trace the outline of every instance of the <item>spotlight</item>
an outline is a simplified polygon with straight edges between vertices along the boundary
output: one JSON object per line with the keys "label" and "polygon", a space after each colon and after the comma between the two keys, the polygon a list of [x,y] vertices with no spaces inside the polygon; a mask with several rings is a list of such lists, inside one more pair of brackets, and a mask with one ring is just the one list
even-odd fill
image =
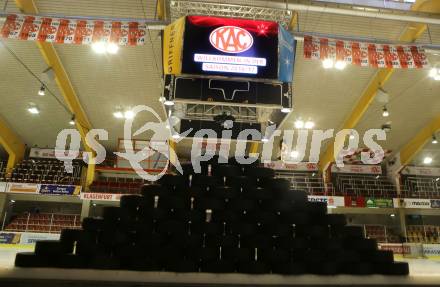
{"label": "spotlight", "polygon": [[383,124],[381,127],[381,129],[385,131],[387,133],[391,131],[391,124],[389,123],[385,123],[387,124]]}
{"label": "spotlight", "polygon": [[307,129],[312,129],[314,127],[315,123],[312,121],[307,121],[306,123],[305,121],[304,127]]}
{"label": "spotlight", "polygon": [[429,77],[430,77],[437,81],[440,81],[440,69],[435,67],[431,69],[429,73]]}
{"label": "spotlight", "polygon": [[433,161],[434,160],[430,157],[425,157],[423,161],[424,164],[431,164]]}
{"label": "spotlight", "polygon": [[165,100],[164,103],[164,105],[169,106],[173,106],[174,104],[174,102],[169,100]]}
{"label": "spotlight", "polygon": [[384,117],[388,117],[389,116],[389,112],[386,107],[385,105],[383,108],[383,111],[382,116]]}
{"label": "spotlight", "polygon": [[92,47],[93,51],[99,54],[103,54],[106,53],[107,49],[106,44],[103,42],[96,42],[92,44]]}
{"label": "spotlight", "polygon": [[12,199],[11,198],[10,203],[15,203],[16,201]]}
{"label": "spotlight", "polygon": [[329,69],[333,67],[334,66],[334,62],[333,59],[328,58],[324,60],[323,59],[322,64],[324,69]]}
{"label": "spotlight", "polygon": [[106,52],[110,54],[116,54],[118,51],[119,50],[119,46],[117,44],[113,43],[108,43],[106,48]]}
{"label": "spotlight", "polygon": [[73,126],[74,124],[75,126],[75,115],[72,115],[72,117],[70,121],[69,120],[69,124]]}
{"label": "spotlight", "polygon": [[440,177],[439,177],[434,180],[437,182],[440,180]]}
{"label": "spotlight", "polygon": [[124,118],[124,114],[120,111],[117,111],[113,113],[113,115],[114,117],[119,119]]}
{"label": "spotlight", "polygon": [[40,112],[38,108],[34,106],[35,107],[32,107],[28,108],[28,112],[32,114],[39,114]]}
{"label": "spotlight", "polygon": [[283,113],[290,113],[291,111],[291,109],[289,108],[282,108],[281,111]]}
{"label": "spotlight", "polygon": [[134,117],[134,112],[130,110],[126,110],[128,111],[125,111],[124,116],[125,119],[133,119]]}
{"label": "spotlight", "polygon": [[304,123],[303,121],[299,119],[300,120],[296,120],[294,124],[295,126],[295,128],[300,129],[302,129],[304,127]]}
{"label": "spotlight", "polygon": [[45,96],[45,91],[46,89],[44,85],[42,85],[39,90],[38,93],[39,96]]}
{"label": "spotlight", "polygon": [[380,177],[380,175],[378,175],[374,178],[379,179]]}
{"label": "spotlight", "polygon": [[294,150],[293,152],[292,150],[290,154],[291,158],[298,158],[299,154],[299,152]]}
{"label": "spotlight", "polygon": [[393,214],[390,214],[390,217],[395,217],[395,216],[394,212]]}
{"label": "spotlight", "polygon": [[376,97],[378,101],[378,102],[385,103],[385,104],[389,102],[389,98],[390,98],[389,94],[382,88],[381,87],[377,90],[376,95]]}
{"label": "spotlight", "polygon": [[341,70],[345,69],[346,65],[347,65],[345,61],[336,61],[336,62],[334,66],[336,69]]}
{"label": "spotlight", "polygon": [[232,116],[230,112],[224,112],[221,114],[217,115],[213,117],[213,119],[221,128],[225,129],[229,129],[233,127],[235,119],[236,118]]}
{"label": "spotlight", "polygon": [[437,144],[438,142],[438,140],[437,140],[435,135],[432,136],[432,142],[431,140],[432,144]]}

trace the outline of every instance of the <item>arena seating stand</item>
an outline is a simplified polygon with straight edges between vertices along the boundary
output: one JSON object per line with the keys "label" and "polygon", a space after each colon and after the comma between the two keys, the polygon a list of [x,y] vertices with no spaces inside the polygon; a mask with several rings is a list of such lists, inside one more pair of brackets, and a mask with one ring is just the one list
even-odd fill
{"label": "arena seating stand", "polygon": [[378,241],[379,242],[383,243],[387,242],[387,237],[386,226],[382,225],[364,225],[364,226],[366,237],[374,239]]}
{"label": "arena seating stand", "polygon": [[362,226],[346,226],[345,215],[327,213],[327,205],[321,202],[308,202],[306,191],[291,190],[290,182],[284,179],[275,179],[273,170],[256,166],[239,166],[231,162],[225,165],[212,165],[212,169],[204,165],[202,174],[194,174],[190,166],[184,166],[185,176],[166,175],[156,184],[142,186],[142,195],[126,195],[121,197],[120,207],[104,207],[102,218],[85,218],[82,223],[83,230],[62,230],[60,241],[38,241],[34,253],[18,253],[15,262],[17,267],[49,267],[192,272],[267,274],[304,274],[308,273],[324,275],[345,274],[370,274],[405,275],[409,272],[407,263],[394,262],[393,253],[389,251],[379,251],[375,240],[364,238]]}
{"label": "arena seating stand", "polygon": [[440,242],[439,231],[440,233],[440,227],[436,226],[428,225],[408,225],[407,228],[407,239],[409,243],[420,243],[435,244],[439,244]]}
{"label": "arena seating stand", "polygon": [[305,191],[310,195],[322,195],[331,194],[333,190],[332,189],[331,185],[328,185],[326,189],[324,182],[321,176],[316,172],[301,172],[281,170],[276,170],[275,174],[277,178],[283,178],[289,180],[291,183],[291,188],[297,190],[301,190]]}
{"label": "arena seating stand", "polygon": [[89,188],[89,192],[104,193],[130,194],[139,194],[141,187],[144,183],[144,180],[140,178],[133,178],[111,177],[99,177],[96,181],[95,180]]}
{"label": "arena seating stand", "polygon": [[80,215],[66,214],[42,213],[24,213],[14,218],[5,228],[4,231],[23,232],[50,233],[60,233],[62,229],[68,228],[71,229],[77,229],[81,227]]}
{"label": "arena seating stand", "polygon": [[333,186],[335,187],[337,195],[358,196],[381,198],[390,198],[397,197],[397,191],[395,186],[386,176],[368,175],[364,174],[360,175],[339,173],[333,173],[332,178]]}
{"label": "arena seating stand", "polygon": [[5,161],[0,161],[0,182],[2,182],[6,181],[6,170],[7,162]]}
{"label": "arena seating stand", "polygon": [[73,161],[73,173],[66,173],[63,162],[53,159],[28,159],[17,164],[10,175],[5,176],[6,181],[21,183],[57,184],[67,184],[76,185],[80,184],[81,178],[82,165],[80,161]]}
{"label": "arena seating stand", "polygon": [[402,196],[409,198],[440,198],[440,182],[439,177],[433,176],[422,176],[406,175],[402,175]]}

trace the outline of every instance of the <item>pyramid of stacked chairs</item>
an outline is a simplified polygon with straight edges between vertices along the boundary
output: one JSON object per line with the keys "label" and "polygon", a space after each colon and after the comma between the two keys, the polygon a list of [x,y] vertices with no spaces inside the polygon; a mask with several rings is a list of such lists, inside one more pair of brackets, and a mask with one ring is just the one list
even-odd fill
{"label": "pyramid of stacked chairs", "polygon": [[364,238],[362,226],[347,226],[344,215],[327,213],[327,205],[321,202],[308,202],[306,192],[291,190],[289,180],[274,178],[274,171],[257,165],[241,165],[230,159],[228,164],[218,164],[214,161],[202,164],[201,173],[195,173],[191,165],[183,165],[184,175],[164,175],[157,183],[142,186],[141,195],[123,195],[119,207],[110,206],[104,208],[101,218],[84,218],[81,230],[62,229],[60,241],[37,241],[34,253],[18,253],[15,262],[17,267],[48,267],[154,271],[265,274],[269,273],[290,275],[305,274],[333,275],[338,274],[370,274],[405,275],[409,273],[407,263],[394,262],[392,251],[380,251],[375,240]]}

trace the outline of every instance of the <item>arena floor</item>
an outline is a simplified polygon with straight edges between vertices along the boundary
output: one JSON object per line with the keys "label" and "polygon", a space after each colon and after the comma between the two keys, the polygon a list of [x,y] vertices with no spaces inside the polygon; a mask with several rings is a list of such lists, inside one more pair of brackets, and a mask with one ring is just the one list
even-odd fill
{"label": "arena floor", "polygon": [[409,286],[413,285],[440,286],[440,259],[411,259],[396,257],[396,261],[408,261],[410,268],[410,277],[383,276],[379,275],[367,276],[350,276],[346,275],[332,276],[319,276],[313,275],[293,276],[267,275],[220,274],[194,273],[180,274],[164,272],[105,271],[91,270],[68,270],[36,268],[14,268],[14,259],[17,252],[31,251],[33,247],[17,248],[7,247],[0,249],[0,286],[31,286],[35,287],[44,286],[117,286],[169,286],[173,285],[186,286],[220,286],[228,284],[254,286],[258,285],[263,286],[277,285],[316,286],[322,285],[331,286],[391,286]]}

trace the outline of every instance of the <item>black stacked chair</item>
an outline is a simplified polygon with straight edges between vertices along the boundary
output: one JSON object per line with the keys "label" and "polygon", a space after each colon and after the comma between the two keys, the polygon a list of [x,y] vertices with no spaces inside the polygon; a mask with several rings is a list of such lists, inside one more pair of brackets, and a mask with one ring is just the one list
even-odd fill
{"label": "black stacked chair", "polygon": [[362,275],[371,274],[408,275],[408,264],[394,262],[392,252],[378,250],[375,240],[364,238],[362,228],[346,225],[345,215],[327,214],[327,207],[325,203],[307,201],[307,194],[302,191],[291,190],[289,180],[275,178],[273,170],[256,165],[244,166],[231,162],[231,164],[214,164],[202,165],[202,174],[195,174],[190,165],[183,166],[185,175],[165,175],[157,183],[143,186],[141,194],[121,196],[120,207],[105,207],[102,218],[84,218],[81,230],[62,230],[60,241],[40,241],[36,243],[35,253],[17,253],[15,264],[20,267],[52,267],[75,268],[116,269],[156,271],[230,273],[234,272],[254,274],[317,274],[322,275],[351,274]]}

